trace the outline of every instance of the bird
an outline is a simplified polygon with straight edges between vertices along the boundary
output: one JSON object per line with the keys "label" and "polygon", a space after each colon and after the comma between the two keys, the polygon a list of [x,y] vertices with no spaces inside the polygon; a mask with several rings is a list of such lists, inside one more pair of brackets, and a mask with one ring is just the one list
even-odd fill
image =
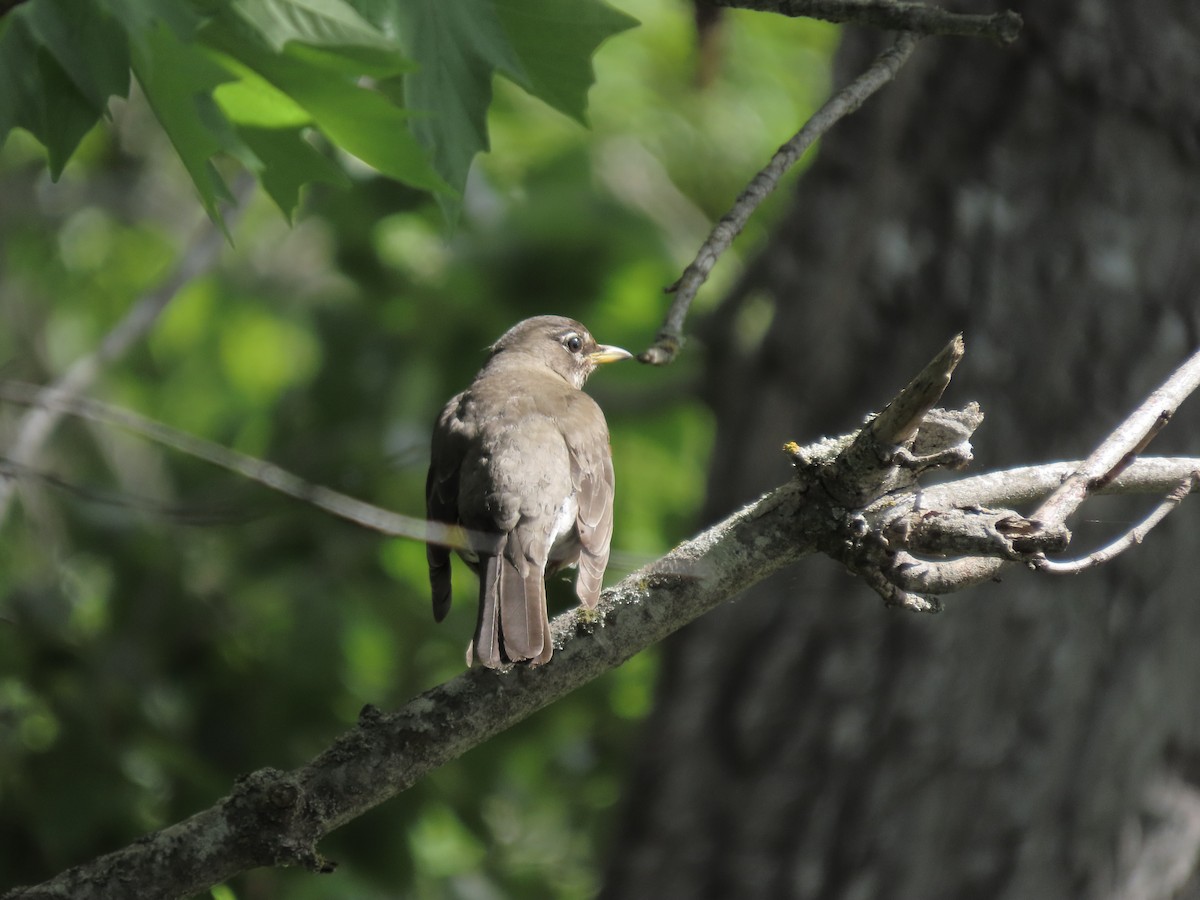
{"label": "bird", "polygon": [[[561,316],[541,315],[518,322],[491,345],[486,361],[467,389],[450,399],[435,422],[426,487],[427,519],[464,527],[476,539],[456,551],[479,577],[478,621],[466,659],[496,670],[510,663],[545,664],[553,654],[544,578],[569,566],[579,566],[574,592],[586,608],[596,607],[608,558],[613,528],[614,474],[607,422],[600,406],[581,388],[597,366],[633,357],[621,347],[600,344],[579,321]],[[427,553],[434,619],[442,622],[452,603],[450,549],[430,542]]]}

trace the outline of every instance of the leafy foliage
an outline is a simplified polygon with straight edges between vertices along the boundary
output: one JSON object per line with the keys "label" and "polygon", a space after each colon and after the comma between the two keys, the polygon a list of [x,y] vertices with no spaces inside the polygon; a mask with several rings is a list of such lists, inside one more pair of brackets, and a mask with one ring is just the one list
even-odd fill
{"label": "leafy foliage", "polygon": [[[217,178],[234,152],[271,161],[255,194],[217,268],[189,282],[139,348],[112,366],[94,393],[177,427],[270,459],[309,478],[401,512],[420,514],[429,428],[439,405],[468,381],[489,342],[520,317],[549,311],[579,316],[605,341],[640,350],[662,318],[662,293],[738,186],[823,96],[832,30],[742,15],[728,23],[721,77],[700,90],[689,10],[657,0],[621,0],[646,25],[602,47],[589,97],[590,132],[576,124],[592,40],[545,39],[563,57],[561,70],[510,41],[525,78],[564,93],[551,107],[513,81],[488,77],[491,153],[477,158],[453,237],[432,195],[335,155],[312,137],[318,115],[334,122],[356,87],[351,71],[371,72],[389,115],[410,116],[394,100],[406,74],[360,34],[391,34],[377,7],[353,3],[358,41],[344,50],[281,37],[317,25],[296,16],[323,3],[229,3],[219,47],[213,7],[155,0],[99,0],[90,7],[120,22],[129,61],[180,48],[196,59],[168,79],[216,82],[207,95],[229,133],[189,122],[215,150]],[[441,627],[431,621],[422,546],[379,537],[270,495],[197,462],[81,422],[65,422],[34,467],[75,487],[69,492],[25,473],[21,498],[0,528],[0,889],[38,879],[210,805],[253,768],[299,766],[352,724],[365,702],[390,709],[459,671],[474,621],[472,575],[456,570],[456,606]],[[331,837],[321,849],[342,864],[330,879],[293,871],[254,871],[213,892],[216,898],[591,896],[619,802],[621,781],[654,686],[655,656],[648,653],[471,754]],[[19,122],[0,155],[0,362],[5,377],[47,382],[95,347],[136,301],[162,283],[203,223],[190,175],[152,106],[155,87],[108,106],[113,124],[86,128],[57,163],[42,133]],[[713,424],[695,394],[704,352],[697,340],[671,370],[609,366],[590,382],[611,423],[618,487],[612,580],[648,561],[695,529]],[[561,10],[586,35],[585,5],[496,2],[495,15],[506,30],[514,9]],[[0,405],[0,447],[7,447],[20,411]],[[304,201],[290,228],[273,208],[281,196]],[[295,68],[330,73],[326,84],[287,80]],[[716,272],[718,282],[736,275],[738,247]],[[258,64],[242,59],[242,42],[257,34]],[[195,97],[177,96],[167,114],[199,108]],[[570,604],[569,583],[554,583],[557,605]],[[0,79],[0,99],[16,96],[12,81]]]}
{"label": "leafy foliage", "polygon": [[539,3],[509,3],[490,0],[176,0],[28,0],[0,21],[0,143],[15,126],[29,130],[46,148],[52,174],[57,178],[84,136],[106,112],[110,97],[127,97],[132,71],[190,176],[209,215],[220,222],[220,201],[229,199],[228,187],[213,163],[220,156],[232,157],[255,174],[286,217],[295,213],[302,185],[315,182],[345,183],[345,177],[308,143],[305,128],[391,178],[439,194],[453,211],[473,156],[487,148],[486,116],[494,73],[502,73],[559,110],[581,119],[592,78],[590,56],[605,38],[631,26],[634,20],[594,0],[543,0]]}

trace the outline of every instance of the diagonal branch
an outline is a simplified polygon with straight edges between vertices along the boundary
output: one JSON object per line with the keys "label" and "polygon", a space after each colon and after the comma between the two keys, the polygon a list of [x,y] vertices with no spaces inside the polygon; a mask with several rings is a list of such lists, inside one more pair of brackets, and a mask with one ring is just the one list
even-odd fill
{"label": "diagonal branch", "polygon": [[[922,582],[953,590],[963,587],[945,580],[952,568],[930,568],[928,574],[879,563],[879,557],[902,558],[887,543],[904,541],[932,552],[963,546],[1009,559],[1020,556],[1020,542],[1059,541],[1066,533],[1048,533],[1016,513],[991,512],[981,508],[1008,497],[1040,498],[1057,487],[1064,473],[1086,468],[1087,463],[1060,463],[971,478],[925,490],[913,482],[869,476],[881,493],[861,508],[848,508],[837,498],[858,492],[867,466],[838,466],[841,456],[854,447],[857,434],[791,452],[798,471],[792,480],[604,592],[597,608],[560,614],[553,623],[555,656],[545,667],[470,670],[420,696],[392,715],[365,707],[356,726],[308,764],[290,772],[268,769],[240,778],[229,795],[210,808],[103,857],[64,872],[39,886],[11,890],[2,900],[177,898],[199,892],[253,866],[300,866],[323,872],[333,869],[316,848],[326,834],[411,786],[424,775],[607,671],[804,555],[820,550],[855,569],[890,603],[916,610],[935,610],[938,603],[917,593]],[[973,404],[957,414],[929,408],[962,352],[957,338],[891,403],[892,413],[880,414],[877,438],[901,439],[912,458],[946,457],[954,464],[969,457],[969,437],[983,417]],[[1200,459],[1134,460],[1115,476],[1093,485],[1095,491],[1166,490],[1185,481],[1193,490]],[[879,468],[904,469],[907,457],[894,452],[874,457]],[[972,538],[972,520],[983,522],[983,541]],[[927,410],[915,432],[910,419],[919,409]],[[938,528],[948,537],[939,544]]]}
{"label": "diagonal branch", "polygon": [[1194,471],[1181,481],[1146,518],[1114,541],[1080,559],[1064,561],[1041,558],[1034,563],[1038,570],[1056,574],[1075,574],[1110,561],[1121,553],[1142,542],[1149,533],[1195,489],[1200,472]]}
{"label": "diagonal branch", "polygon": [[871,27],[884,30],[909,31],[924,35],[964,36],[989,38],[999,44],[1010,44],[1018,38],[1023,23],[1020,15],[1010,10],[988,15],[956,13],[922,3],[887,0],[710,0],[716,6],[778,13],[792,17],[808,17],[835,23]]}
{"label": "diagonal branch", "polygon": [[1147,445],[1172,417],[1181,403],[1200,386],[1200,351],[1197,351],[1177,369],[1097,447],[1081,467],[1068,478],[1034,513],[1034,517],[1053,524],[1063,523],[1089,495],[1115,478]]}
{"label": "diagonal branch", "polygon": [[782,177],[820,136],[826,132],[838,121],[856,110],[872,95],[892,79],[914,50],[919,38],[912,33],[901,33],[890,48],[883,52],[866,71],[827,101],[790,140],[778,150],[767,165],[750,182],[727,213],[723,215],[679,279],[667,290],[675,295],[662,327],[656,335],[655,343],[637,357],[640,362],[663,366],[673,361],[683,343],[683,323],[693,300],[720,257],[740,233],[755,210],[775,189]]}
{"label": "diagonal branch", "polygon": [[[457,549],[485,551],[495,548],[496,536],[457,526],[399,514],[310,482],[276,465],[173,428],[130,411],[52,387],[41,387],[14,381],[0,381],[0,401],[29,405],[36,411],[52,412],[58,416],[68,414],[106,425],[115,426],[237,474],[251,481],[297,500],[308,503],[347,521],[390,536],[403,537]],[[0,460],[0,479],[14,480],[30,470],[13,459]]]}
{"label": "diagonal branch", "polygon": [[[231,793],[212,807],[115,852],[69,870],[36,887],[11,890],[1,900],[136,900],[185,897],[256,866],[303,866],[317,872],[333,868],[315,849],[322,836],[410,787],[423,776],[613,668],[715,607],[815,549],[813,537],[830,519],[830,506],[797,478],[605,591],[596,610],[564,612],[553,623],[555,651],[552,662],[539,668],[513,667],[500,673],[476,668],[428,691],[391,715],[366,706],[357,726],[306,765],[287,773],[267,768],[239,780]],[[1195,459],[1137,460],[1106,492],[1150,491],[1200,465]],[[958,504],[994,502],[998,498],[986,492],[1008,474],[997,473],[938,487]],[[1048,491],[1065,464],[1014,469],[1017,493]]]}
{"label": "diagonal branch", "polygon": [[[225,234],[206,216],[168,277],[152,291],[139,299],[106,335],[94,351],[78,359],[47,389],[65,396],[81,395],[97,380],[107,365],[122,356],[149,331],[160,315],[181,289],[214,266],[225,243]],[[44,404],[33,406],[16,425],[16,436],[5,456],[20,468],[32,464],[63,415],[62,410]],[[234,206],[228,215],[226,227],[231,228],[244,206],[255,181],[249,175],[241,178],[233,190]],[[0,523],[6,518],[17,482],[10,476],[0,473]]]}
{"label": "diagonal branch", "polygon": [[723,215],[678,280],[666,289],[675,295],[653,344],[638,356],[640,362],[656,365],[670,364],[683,346],[683,323],[695,297],[723,253],[728,249],[761,203],[776,189],[782,177],[804,154],[813,143],[841,119],[857,110],[868,98],[894,78],[923,36],[952,35],[989,38],[1002,45],[1016,41],[1023,24],[1020,15],[1010,10],[988,15],[959,14],[926,4],[891,0],[710,0],[716,6],[772,12],[795,17],[811,17],[837,23],[860,25],[899,32],[892,45],[863,73],[826,102],[747,185],[728,212]]}

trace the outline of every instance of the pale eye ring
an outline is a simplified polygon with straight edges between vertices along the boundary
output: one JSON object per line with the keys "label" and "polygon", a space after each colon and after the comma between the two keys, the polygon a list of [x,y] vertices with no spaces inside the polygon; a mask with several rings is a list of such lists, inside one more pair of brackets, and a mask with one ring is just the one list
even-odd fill
{"label": "pale eye ring", "polygon": [[583,343],[582,339],[577,334],[570,334],[564,341],[564,346],[572,353],[578,353],[582,347]]}

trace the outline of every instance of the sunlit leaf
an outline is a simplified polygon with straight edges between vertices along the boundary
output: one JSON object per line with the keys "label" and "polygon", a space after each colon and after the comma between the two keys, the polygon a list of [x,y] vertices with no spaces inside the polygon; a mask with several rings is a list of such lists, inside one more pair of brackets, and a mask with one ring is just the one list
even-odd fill
{"label": "sunlit leaf", "polygon": [[276,51],[281,51],[288,43],[297,42],[320,46],[363,46],[374,47],[390,52],[396,49],[394,44],[344,0],[230,0],[229,11],[247,24]]}
{"label": "sunlit leaf", "polygon": [[403,79],[403,97],[408,108],[426,115],[414,116],[409,127],[431,154],[436,169],[455,190],[462,191],[474,155],[489,148],[486,115],[492,99],[492,78],[499,72],[552,106],[577,119],[583,119],[587,90],[593,80],[590,56],[604,39],[636,24],[633,19],[596,0],[455,0],[410,0],[404,3],[381,0],[360,0],[360,10],[396,34],[420,68]]}
{"label": "sunlit leaf", "polygon": [[311,117],[313,124],[335,144],[387,175],[417,187],[430,190],[444,190],[445,186],[407,128],[408,114],[381,93],[359,84],[356,78],[347,74],[333,55],[302,46],[292,45],[283,53],[261,53],[232,29],[216,24],[206,31],[207,39],[224,53],[236,58],[288,97]]}
{"label": "sunlit leaf", "polygon": [[288,95],[236,60],[224,56],[221,63],[238,76],[237,80],[218,85],[214,91],[214,98],[230,120],[240,125],[268,128],[285,128],[302,126],[312,123],[312,117]]}
{"label": "sunlit leaf", "polygon": [[143,46],[135,49],[133,56],[134,71],[158,119],[166,131],[198,191],[203,205],[215,221],[222,221],[217,200],[229,198],[228,188],[210,161],[218,153],[227,152],[253,163],[253,155],[237,136],[213,100],[212,93],[218,85],[231,80],[233,76],[211,59],[203,48],[182,42],[165,26],[159,25],[150,31]]}

